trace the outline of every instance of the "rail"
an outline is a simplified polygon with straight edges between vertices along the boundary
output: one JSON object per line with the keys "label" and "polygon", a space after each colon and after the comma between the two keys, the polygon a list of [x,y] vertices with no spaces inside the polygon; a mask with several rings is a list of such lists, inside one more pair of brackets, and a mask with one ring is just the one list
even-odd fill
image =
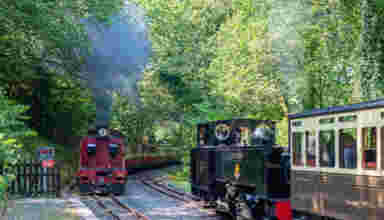
{"label": "rail", "polygon": [[[108,215],[113,217],[116,220],[131,220],[133,216],[134,217],[138,220],[149,220],[149,218],[142,213],[133,208],[128,207],[127,205],[123,203],[116,197],[112,195],[108,195],[108,197],[104,198],[102,198],[96,195],[91,195],[86,197],[87,200],[90,200],[95,202],[101,209],[104,213],[108,213]],[[110,205],[106,205],[105,201],[111,201]]]}
{"label": "rail", "polygon": [[200,198],[190,194],[183,192],[181,192],[172,188],[167,186],[166,184],[162,183],[163,181],[166,177],[159,177],[155,178],[146,176],[142,176],[138,178],[143,184],[157,191],[170,197],[186,203],[189,203],[197,208],[201,208],[207,210],[209,214],[202,217],[216,217],[218,216],[215,211],[214,209],[211,209],[211,205],[206,203],[205,202],[200,200]]}

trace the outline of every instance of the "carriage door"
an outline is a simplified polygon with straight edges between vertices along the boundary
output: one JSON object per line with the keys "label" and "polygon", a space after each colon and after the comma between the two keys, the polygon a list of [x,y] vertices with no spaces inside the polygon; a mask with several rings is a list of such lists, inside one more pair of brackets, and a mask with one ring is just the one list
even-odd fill
{"label": "carriage door", "polygon": [[335,168],[336,155],[335,138],[335,129],[327,129],[325,130],[320,130],[318,134],[318,139],[319,147],[318,151],[319,161],[320,170],[318,178],[317,190],[317,194],[318,202],[314,203],[314,207],[320,215],[326,216],[328,212],[329,213],[331,206],[332,201],[329,200],[333,198],[331,191],[333,191],[332,180],[331,174],[329,171],[330,169]]}
{"label": "carriage door", "polygon": [[316,132],[307,131],[303,132],[292,132],[292,153],[293,158],[292,162],[295,167],[292,171],[291,184],[291,199],[294,209],[305,212],[309,213],[314,212],[320,215],[320,211],[317,205],[318,201],[318,196],[317,192],[319,171],[316,168]]}
{"label": "carriage door", "polygon": [[312,129],[305,130],[304,141],[305,145],[304,150],[304,164],[306,169],[305,174],[301,178],[303,195],[305,195],[306,210],[310,213],[320,214],[319,199],[319,195],[318,191],[319,183],[318,185],[320,172],[316,165],[317,157],[317,147],[318,143],[317,138],[317,134],[316,130]]}

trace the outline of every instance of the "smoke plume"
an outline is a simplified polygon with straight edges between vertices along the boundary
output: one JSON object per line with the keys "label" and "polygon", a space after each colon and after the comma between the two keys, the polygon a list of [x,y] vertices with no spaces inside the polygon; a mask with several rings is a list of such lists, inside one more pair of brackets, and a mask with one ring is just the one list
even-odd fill
{"label": "smoke plume", "polygon": [[[284,90],[285,97],[295,97],[298,91],[298,85],[302,85],[305,83],[302,76],[297,74],[301,72],[304,55],[304,49],[303,40],[300,35],[301,29],[310,22],[312,21],[311,8],[311,2],[306,0],[269,0],[270,5],[272,6],[269,12],[268,30],[272,41],[272,52],[274,56],[278,58],[278,67],[280,72],[284,74],[283,81],[283,85],[280,86]],[[292,106],[290,107],[301,108],[298,106]]]}
{"label": "smoke plume", "polygon": [[85,62],[84,71],[88,86],[92,90],[96,106],[96,125],[107,125],[110,119],[112,103],[112,91],[118,91],[131,98],[139,105],[139,95],[137,89],[137,82],[142,79],[142,72],[149,59],[151,51],[151,45],[148,39],[146,26],[144,22],[143,10],[132,4],[126,3],[125,7],[117,14],[111,17],[111,22],[108,24],[102,24],[91,18],[82,22],[92,43],[91,54],[85,58]]}

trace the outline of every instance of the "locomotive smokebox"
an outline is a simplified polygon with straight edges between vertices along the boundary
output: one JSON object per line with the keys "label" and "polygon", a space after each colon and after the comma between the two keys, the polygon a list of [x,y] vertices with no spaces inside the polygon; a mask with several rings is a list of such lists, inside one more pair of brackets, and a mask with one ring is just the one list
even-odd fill
{"label": "locomotive smokebox", "polygon": [[108,140],[110,137],[109,127],[108,125],[104,123],[105,124],[99,124],[95,126],[96,128],[97,135],[96,136],[97,139],[104,139]]}
{"label": "locomotive smokebox", "polygon": [[274,133],[272,129],[268,128],[256,128],[252,135],[252,144],[255,145],[273,145],[274,143]]}

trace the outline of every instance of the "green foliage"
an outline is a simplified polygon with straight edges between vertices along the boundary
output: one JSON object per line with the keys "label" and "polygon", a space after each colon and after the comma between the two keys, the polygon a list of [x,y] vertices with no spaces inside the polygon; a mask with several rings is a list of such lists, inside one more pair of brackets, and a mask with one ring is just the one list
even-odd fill
{"label": "green foliage", "polygon": [[[233,7],[233,11],[232,15],[221,27],[216,36],[216,40],[218,45],[215,51],[215,57],[206,71],[213,86],[211,94],[213,96],[223,97],[222,102],[225,107],[224,109],[234,117],[243,117],[251,115],[261,118],[278,119],[282,118],[282,110],[279,101],[279,91],[274,80],[270,78],[270,72],[271,58],[269,54],[268,29],[268,16],[267,16],[269,5],[264,1],[246,1],[241,4],[235,0]],[[245,4],[252,4],[248,7],[243,7]]]}
{"label": "green foliage", "polygon": [[[81,71],[80,66],[83,61],[79,52],[81,48],[85,49],[89,46],[89,42],[80,19],[90,16],[94,16],[101,20],[107,20],[107,17],[114,13],[122,7],[123,1],[119,0],[104,1],[98,0],[55,0],[51,1],[41,0],[32,1],[28,0],[5,0],[0,2],[0,45],[0,80],[3,84],[9,96],[21,102],[31,106],[30,112],[42,110],[40,115],[33,115],[32,127],[43,126],[54,117],[64,119],[56,123],[62,126],[65,122],[67,131],[80,131],[79,123],[84,123],[85,118],[84,113],[89,112],[89,96],[83,95],[82,90],[84,86],[80,86],[78,79]],[[37,127],[41,130],[48,130],[48,128]],[[75,122],[73,128],[69,122]],[[76,78],[68,78],[69,75]],[[42,132],[45,136],[48,132]],[[82,105],[85,100],[86,104]]]}
{"label": "green foliage", "polygon": [[376,5],[379,7],[384,8],[384,2],[380,0],[375,0]]}
{"label": "green foliage", "polygon": [[0,175],[0,197],[3,197],[6,190],[7,185],[14,177],[13,173],[10,166],[16,164],[21,157],[22,147],[22,140],[30,136],[35,136],[37,132],[31,131],[33,130],[27,128],[24,122],[25,113],[29,107],[17,104],[13,101],[8,99],[4,94],[3,89],[0,89],[0,165],[1,167],[9,169],[9,172],[2,175]]}
{"label": "green foliage", "polygon": [[184,106],[179,110],[195,111],[186,107],[193,103],[198,103],[202,102],[201,96],[209,90],[210,86],[209,79],[199,70],[208,66],[213,55],[215,45],[214,36],[219,27],[225,20],[230,9],[226,2],[192,1],[180,1],[176,0],[166,1],[159,1],[136,0],[146,11],[151,30],[151,38],[156,56],[153,57],[152,64],[153,75],[159,79],[161,83],[165,85],[170,93],[174,96],[175,100],[180,106]]}
{"label": "green foliage", "polygon": [[302,91],[304,95],[302,97],[304,109],[310,109],[334,105],[345,104],[349,102],[351,97],[353,81],[353,75],[352,71],[354,67],[353,63],[354,55],[353,51],[356,47],[358,30],[354,29],[350,31],[356,20],[349,20],[343,21],[343,18],[349,16],[348,14],[338,14],[346,11],[345,5],[338,4],[336,5],[329,5],[318,7],[313,5],[314,16],[319,15],[318,18],[304,28],[301,33],[304,43],[305,53],[303,65],[304,66],[302,75],[306,76],[306,83],[299,92]]}
{"label": "green foliage", "polygon": [[276,138],[276,144],[284,147],[288,147],[288,124],[288,120],[285,116],[283,119],[276,124],[277,135]]}
{"label": "green foliage", "polygon": [[18,80],[27,77],[41,78],[40,72],[36,71],[36,67],[46,65],[58,68],[51,68],[52,71],[76,74],[79,70],[78,66],[81,61],[80,57],[74,53],[74,49],[88,47],[87,37],[79,21],[80,18],[93,15],[103,20],[121,7],[123,0],[102,1],[98,0],[86,1],[68,0],[55,0],[51,1],[39,0],[32,1],[28,0],[4,0],[0,2],[0,28],[2,32],[0,36],[0,71],[2,80]]}
{"label": "green foliage", "polygon": [[124,97],[116,96],[115,99],[114,111],[112,125],[113,128],[117,129],[124,134],[126,138],[126,142],[133,152],[134,154],[137,150],[133,148],[142,143],[144,132],[148,123],[151,119],[150,117],[146,117],[146,114],[138,109],[138,106],[132,104],[128,98]]}
{"label": "green foliage", "polygon": [[[95,107],[89,92],[84,86],[83,79],[79,76],[81,71],[80,65],[84,62],[80,48],[85,52],[89,44],[88,38],[80,21],[81,19],[91,16],[104,21],[122,7],[124,0],[103,1],[99,0],[55,0],[51,1],[41,0],[32,1],[28,0],[5,0],[0,2],[0,60],[0,80],[8,96],[16,102],[30,107],[22,110],[32,119],[27,121],[27,125],[38,131],[41,136],[49,139],[48,143],[74,144],[67,141],[74,135],[81,135],[85,133],[91,120],[95,114]],[[27,138],[22,141],[27,145],[27,150],[31,152],[36,145],[35,138]],[[12,129],[12,135],[23,133],[21,129]],[[1,149],[0,154],[6,154]]]}
{"label": "green foliage", "polygon": [[[174,101],[172,107],[176,108],[179,116],[187,127],[202,121],[252,116],[257,117],[280,119],[282,115],[279,99],[274,97],[279,94],[276,86],[263,75],[267,70],[264,65],[270,61],[262,55],[267,53],[266,46],[267,42],[262,39],[267,33],[267,10],[269,6],[263,1],[209,1],[205,0],[197,1],[159,1],[137,0],[135,1],[146,10],[151,30],[151,38],[156,55],[153,57],[149,80],[159,80],[159,85],[167,87],[167,96],[171,96]],[[172,108],[171,112],[176,112]]]}
{"label": "green foliage", "polygon": [[42,108],[46,111],[43,117],[45,118],[47,124],[44,131],[41,129],[41,134],[46,136],[55,138],[55,133],[51,132],[55,130],[62,136],[67,137],[75,135],[84,135],[88,129],[88,123],[91,122],[95,115],[96,110],[90,91],[86,88],[83,87],[79,81],[73,79],[69,79],[65,77],[55,77],[52,81],[52,86],[50,89],[50,94],[44,107]]}
{"label": "green foliage", "polygon": [[[189,164],[188,153],[195,143],[196,122],[245,117],[278,120],[278,144],[287,146],[286,113],[352,102],[352,92],[361,93],[359,88],[378,91],[377,94],[383,94],[382,54],[379,45],[383,43],[381,31],[383,16],[379,1],[339,0],[281,1],[280,0],[135,0],[146,12],[154,51],[150,68],[144,72],[144,79],[139,83],[140,97],[123,97],[116,94],[112,125],[126,135],[128,145],[134,148],[141,144],[143,136],[150,136],[152,139],[167,139],[184,150],[184,164]],[[18,102],[7,100],[6,107],[0,107],[0,112],[9,112],[0,117],[7,118],[9,131],[3,132],[0,158],[13,158],[11,155],[21,147],[19,135],[24,134],[24,111],[32,119],[26,122],[43,136],[57,140],[83,134],[96,111],[89,92],[79,79],[81,59],[78,48],[85,48],[90,45],[78,18],[94,15],[103,21],[122,6],[122,0],[0,0],[0,81],[4,84],[7,95]],[[22,103],[31,107],[28,109],[15,103]],[[2,150],[5,147],[16,150],[10,152]],[[2,111],[1,108],[16,108]],[[8,118],[17,118],[11,123]]]}

